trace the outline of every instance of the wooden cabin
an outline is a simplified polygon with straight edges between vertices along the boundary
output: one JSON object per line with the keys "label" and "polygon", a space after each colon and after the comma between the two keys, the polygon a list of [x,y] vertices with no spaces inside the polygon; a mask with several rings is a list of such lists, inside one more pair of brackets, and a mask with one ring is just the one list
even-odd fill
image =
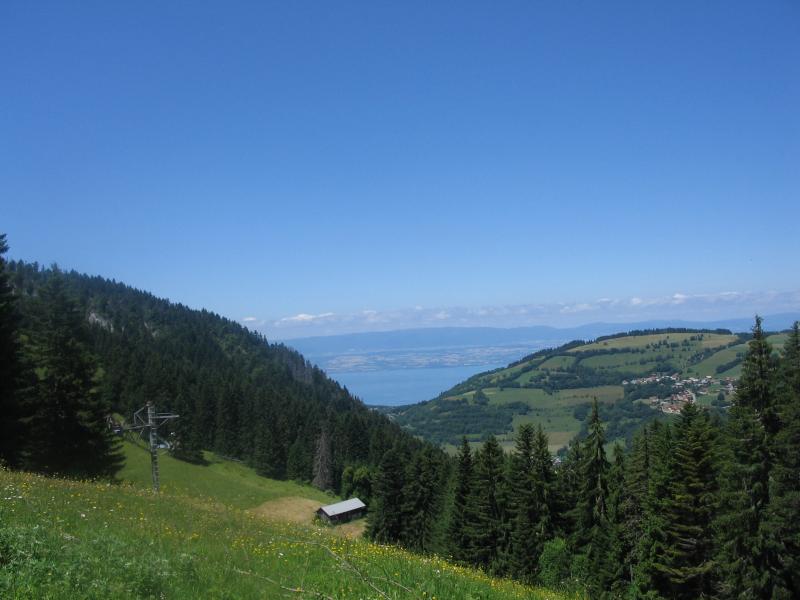
{"label": "wooden cabin", "polygon": [[320,519],[332,524],[342,523],[366,515],[366,506],[359,498],[352,498],[341,502],[330,505],[320,507],[316,512]]}

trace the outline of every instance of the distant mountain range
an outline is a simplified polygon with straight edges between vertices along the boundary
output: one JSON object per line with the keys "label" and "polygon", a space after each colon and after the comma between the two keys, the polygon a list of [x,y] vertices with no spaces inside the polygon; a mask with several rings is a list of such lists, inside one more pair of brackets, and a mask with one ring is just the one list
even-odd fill
{"label": "distant mountain range", "polygon": [[[298,338],[286,341],[286,344],[298,350],[313,362],[330,371],[367,371],[371,370],[495,364],[509,362],[532,351],[557,346],[576,339],[589,340],[623,331],[669,328],[726,329],[736,333],[749,331],[753,323],[753,316],[712,321],[655,320],[627,323],[598,322],[567,328],[535,326],[513,328],[463,327],[425,328]],[[765,330],[779,331],[789,328],[800,316],[799,312],[764,316]]]}

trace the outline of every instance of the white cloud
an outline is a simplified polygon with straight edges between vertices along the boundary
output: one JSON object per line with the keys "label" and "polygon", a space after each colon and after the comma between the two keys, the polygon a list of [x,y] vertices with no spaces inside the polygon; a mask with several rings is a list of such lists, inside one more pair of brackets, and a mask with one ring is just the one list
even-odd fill
{"label": "white cloud", "polygon": [[592,301],[578,301],[566,303],[528,304],[463,307],[456,306],[427,308],[418,305],[393,310],[365,309],[347,313],[324,312],[319,314],[303,313],[284,317],[270,322],[242,320],[252,326],[262,327],[268,335],[283,339],[308,336],[431,327],[449,325],[499,327],[519,327],[541,325],[560,327],[584,324],[591,321],[626,322],[653,320],[717,320],[752,316],[755,312],[764,315],[800,311],[800,290],[786,292],[744,292],[728,291],[713,293],[694,294],[679,292],[661,296],[637,296],[616,299],[605,297]]}
{"label": "white cloud", "polygon": [[329,312],[317,314],[317,315],[302,313],[289,317],[284,317],[275,322],[276,326],[282,323],[298,323],[311,322],[333,317],[335,313]]}
{"label": "white cloud", "polygon": [[588,303],[579,303],[579,304],[563,306],[559,312],[562,314],[571,314],[589,311],[594,309],[595,307]]}
{"label": "white cloud", "polygon": [[258,318],[252,316],[248,316],[241,319],[241,322],[246,323],[251,323],[255,322],[259,320]]}

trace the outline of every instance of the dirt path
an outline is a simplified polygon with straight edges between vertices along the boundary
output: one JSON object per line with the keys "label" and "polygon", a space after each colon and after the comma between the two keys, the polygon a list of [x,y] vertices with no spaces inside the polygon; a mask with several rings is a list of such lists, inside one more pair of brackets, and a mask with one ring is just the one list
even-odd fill
{"label": "dirt path", "polygon": [[[266,502],[248,511],[269,520],[284,522],[290,522],[311,525],[314,519],[315,511],[321,506],[321,502],[302,497],[289,496]],[[333,532],[348,538],[354,538],[362,535],[366,527],[366,522],[364,518],[328,528]]]}

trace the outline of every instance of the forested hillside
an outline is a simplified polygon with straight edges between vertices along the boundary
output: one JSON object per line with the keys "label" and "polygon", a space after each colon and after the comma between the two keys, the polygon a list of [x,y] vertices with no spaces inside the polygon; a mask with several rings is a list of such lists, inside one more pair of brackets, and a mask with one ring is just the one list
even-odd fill
{"label": "forested hillside", "polygon": [[[727,330],[661,329],[631,332],[601,337],[592,342],[575,341],[556,348],[539,351],[512,363],[505,368],[479,374],[455,386],[430,402],[384,409],[392,418],[416,435],[455,447],[463,435],[473,442],[483,441],[492,433],[506,449],[514,444],[514,433],[524,423],[541,425],[549,437],[551,451],[563,450],[575,435],[588,433],[584,424],[594,398],[598,400],[600,414],[606,424],[606,435],[609,440],[630,442],[636,430],[649,422],[674,417],[690,399],[714,411],[729,407],[751,334],[733,334]],[[787,334],[773,334],[767,338],[777,348],[785,342]]]}
{"label": "forested hillside", "polygon": [[[724,421],[696,402],[686,402],[670,422],[655,421],[635,432],[629,450],[615,444],[608,458],[606,426],[594,401],[586,418],[587,437],[573,439],[564,459],[554,464],[543,428],[521,424],[510,452],[504,452],[492,435],[475,451],[465,438],[458,451],[452,496],[447,499],[445,513],[449,515],[445,544],[454,558],[494,574],[586,593],[589,599],[646,599],[695,600],[699,598],[788,600],[800,597],[800,368],[800,325],[796,324],[777,353],[757,321],[741,367],[741,376]],[[425,549],[427,526],[410,530],[408,519],[398,527],[391,515],[417,497],[414,478],[399,486],[404,476],[403,462],[387,453],[378,471],[369,533],[376,539]],[[431,514],[427,522],[436,522],[436,503],[418,508],[417,515]]]}
{"label": "forested hillside", "polygon": [[[148,401],[181,415],[167,436],[176,455],[188,460],[201,460],[201,449],[211,449],[222,455],[243,460],[265,476],[313,481],[321,489],[338,489],[343,468],[377,464],[387,449],[397,444],[411,449],[421,444],[383,416],[372,411],[293,350],[273,343],[229,320],[204,310],[193,310],[113,281],[20,262],[6,264],[8,318],[3,323],[16,322],[18,332],[13,337],[13,360],[3,361],[3,369],[17,364],[16,374],[3,382],[18,381],[14,407],[27,437],[20,437],[16,452],[5,451],[6,459],[44,472],[67,473],[84,459],[67,451],[74,437],[104,426],[109,410],[128,417]],[[60,424],[70,421],[56,415],[71,402],[81,402],[92,401],[95,413],[81,434],[64,430]],[[73,391],[53,401],[68,380]],[[107,466],[95,470],[98,474],[115,470],[113,457]],[[96,444],[113,446],[113,440],[98,440]],[[35,433],[36,443],[23,443]]]}

